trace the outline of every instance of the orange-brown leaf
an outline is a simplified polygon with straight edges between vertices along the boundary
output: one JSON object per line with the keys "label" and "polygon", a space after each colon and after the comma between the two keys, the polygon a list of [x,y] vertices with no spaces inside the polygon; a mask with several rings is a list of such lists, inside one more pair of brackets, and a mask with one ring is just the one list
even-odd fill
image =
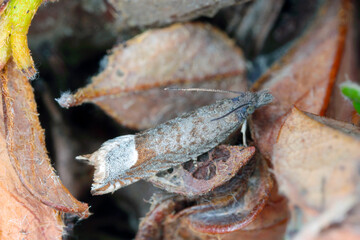
{"label": "orange-brown leaf", "polygon": [[11,61],[7,66],[1,77],[3,106],[4,112],[3,116],[4,126],[2,136],[7,139],[7,149],[11,163],[20,180],[31,196],[44,204],[53,208],[59,211],[74,213],[82,217],[87,217],[89,213],[87,204],[77,201],[62,184],[59,178],[54,172],[49,160],[45,146],[44,132],[40,125],[37,112],[32,88],[28,81],[20,72],[16,70],[15,64]]}
{"label": "orange-brown leaf", "polygon": [[[54,239],[61,239],[63,231],[63,224],[61,220],[59,212],[52,208],[43,204],[29,192],[20,180],[10,161],[7,150],[6,141],[2,133],[0,136],[0,147],[2,151],[0,153],[0,163],[1,167],[0,176],[0,224],[1,228],[0,235],[0,239]],[[4,126],[3,121],[0,122],[2,131],[3,133]]]}
{"label": "orange-brown leaf", "polygon": [[346,12],[346,18],[348,22],[348,33],[346,37],[344,54],[342,58],[340,67],[334,87],[332,93],[327,111],[325,116],[338,120],[347,122],[352,123],[356,125],[360,125],[360,116],[356,112],[351,102],[346,99],[342,94],[340,90],[340,86],[343,82],[348,81],[359,82],[359,63],[358,54],[359,50],[358,45],[356,41],[356,33],[359,20],[355,18],[354,10],[354,6],[352,4]]}
{"label": "orange-brown leaf", "polygon": [[253,137],[261,151],[269,160],[271,158],[272,148],[282,122],[282,116],[291,109],[294,104],[302,110],[317,114],[324,115],[328,105],[331,91],[337,74],[344,49],[347,28],[346,13],[348,10],[348,1],[345,0],[341,1],[328,0],[319,12],[317,18],[310,29],[306,33],[280,62],[275,65],[254,85],[253,90],[269,88],[275,99],[273,103],[255,112],[252,117],[252,121]]}

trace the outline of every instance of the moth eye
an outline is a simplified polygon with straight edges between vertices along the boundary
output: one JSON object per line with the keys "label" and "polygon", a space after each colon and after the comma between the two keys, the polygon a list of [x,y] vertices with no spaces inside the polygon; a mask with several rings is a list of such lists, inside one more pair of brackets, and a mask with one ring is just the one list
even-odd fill
{"label": "moth eye", "polygon": [[255,109],[254,106],[249,106],[247,109],[247,113],[250,114],[252,114],[253,113]]}

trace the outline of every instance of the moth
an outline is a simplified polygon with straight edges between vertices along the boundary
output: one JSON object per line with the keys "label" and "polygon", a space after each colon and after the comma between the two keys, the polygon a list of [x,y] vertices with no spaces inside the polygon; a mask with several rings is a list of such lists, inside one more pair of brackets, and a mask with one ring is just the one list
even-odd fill
{"label": "moth", "polygon": [[253,113],[256,109],[269,103],[273,100],[273,96],[266,90],[258,92],[239,92],[204,89],[177,89],[175,90],[194,91],[229,92],[239,95],[236,98],[220,100],[213,104],[202,107],[190,112],[185,113],[174,119],[170,120],[151,129],[146,130],[133,135],[128,135],[120,136],[105,142],[98,150],[93,153],[88,155],[78,156],[77,159],[86,161],[95,167],[94,180],[91,190],[93,195],[98,195],[109,193],[142,179],[146,179],[153,176],[157,173],[191,160],[209,151],[221,143],[232,133],[242,125],[243,139],[243,144],[246,145],[245,133],[247,117]]}

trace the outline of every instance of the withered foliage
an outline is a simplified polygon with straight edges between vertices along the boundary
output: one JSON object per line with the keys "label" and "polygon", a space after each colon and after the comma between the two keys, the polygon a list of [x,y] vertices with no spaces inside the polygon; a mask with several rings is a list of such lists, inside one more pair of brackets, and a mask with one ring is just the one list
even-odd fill
{"label": "withered foliage", "polygon": [[58,101],[62,107],[69,107],[79,105],[85,102],[94,102],[120,123],[131,128],[142,129],[151,127],[175,117],[179,114],[233,95],[225,94],[208,94],[204,93],[183,95],[173,91],[163,91],[164,87],[172,85],[191,87],[209,88],[238,91],[246,91],[245,70],[245,62],[241,50],[228,38],[220,31],[209,25],[189,23],[185,24],[177,24],[170,27],[156,30],[150,30],[123,44],[118,45],[107,58],[104,71],[92,79],[92,83],[71,95],[64,93]]}
{"label": "withered foliage", "polygon": [[88,205],[76,200],[61,183],[50,163],[45,146],[44,137],[44,132],[39,123],[32,87],[26,78],[16,68],[15,64],[11,61],[1,73],[1,91],[2,95],[1,128],[2,163],[1,180],[1,222],[2,230],[0,234],[0,238],[7,239],[23,238],[25,236],[35,239],[59,239],[63,231],[63,225],[61,218],[61,212],[73,213],[85,218],[89,216]]}
{"label": "withered foliage", "polygon": [[360,165],[360,129],[350,124],[302,112],[296,108],[292,108],[281,128],[274,151],[273,160],[275,173],[279,182],[280,190],[288,197],[293,217],[305,225],[302,229],[289,229],[290,235],[299,230],[299,234],[294,239],[316,239],[322,235],[321,230],[328,230],[334,224],[339,224],[354,234],[358,230],[359,219],[348,224],[346,220],[352,217],[359,205],[359,188],[357,184],[360,178],[358,170]]}
{"label": "withered foliage", "polygon": [[207,193],[217,187],[227,182],[234,177],[243,166],[251,159],[255,152],[255,147],[250,147],[246,148],[239,146],[230,146],[220,145],[209,152],[198,157],[196,161],[190,161],[164,172],[160,172],[155,176],[149,179],[154,185],[167,191],[187,196],[189,198],[196,197]]}
{"label": "withered foliage", "polygon": [[[252,88],[253,90],[266,89],[270,89],[275,98],[274,102],[263,109],[254,113],[251,119],[252,125],[252,135],[260,150],[268,159],[271,159],[272,147],[275,142],[279,129],[282,123],[282,118],[291,108],[295,104],[299,109],[324,116],[329,104],[330,98],[339,69],[345,46],[349,21],[347,13],[351,11],[351,9],[348,1],[329,1],[329,4],[324,4],[314,22],[304,35],[288,52],[280,61],[275,64],[256,82]],[[353,116],[355,113],[354,109],[349,109]]]}
{"label": "withered foliage", "polygon": [[[190,200],[188,198],[180,196],[171,199],[167,199],[160,201],[155,199],[153,203],[154,207],[142,221],[136,239],[216,239],[218,233],[223,237],[227,237],[234,236],[244,231],[255,231],[261,229],[275,226],[287,220],[288,215],[286,206],[286,202],[283,197],[276,196],[276,188],[273,187],[273,182],[266,163],[258,153],[248,164],[242,167],[234,178],[213,190],[209,193]],[[278,233],[279,236],[284,233]],[[239,153],[231,153],[235,155]]]}

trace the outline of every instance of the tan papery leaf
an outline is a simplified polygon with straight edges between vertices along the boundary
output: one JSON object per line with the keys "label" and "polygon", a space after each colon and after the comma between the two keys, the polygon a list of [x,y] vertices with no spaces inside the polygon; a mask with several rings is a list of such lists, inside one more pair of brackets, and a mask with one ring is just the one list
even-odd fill
{"label": "tan papery leaf", "polygon": [[[340,224],[346,217],[347,213],[359,203],[359,182],[360,178],[358,170],[360,165],[360,129],[350,124],[318,116],[294,108],[287,116],[279,134],[274,150],[273,159],[275,173],[281,191],[287,196],[294,216],[300,216],[304,228],[296,239],[313,239],[323,230],[334,224]],[[298,208],[301,213],[294,211]],[[359,226],[360,220],[356,224]]]}
{"label": "tan papery leaf", "polygon": [[107,58],[105,69],[98,75],[92,78],[92,82],[72,95],[67,93],[63,94],[58,101],[61,106],[68,107],[79,105],[85,102],[92,102],[99,106],[121,124],[131,128],[142,129],[151,127],[177,116],[181,113],[189,111],[223,98],[234,97],[234,94],[188,93],[183,93],[176,91],[164,91],[164,87],[172,85],[187,87],[213,88],[227,90],[246,91],[246,83],[243,78],[245,73],[245,63],[241,50],[235,46],[234,42],[227,37],[223,33],[207,24],[199,24],[187,23],[185,24],[176,24],[167,28],[150,30],[114,48]]}

